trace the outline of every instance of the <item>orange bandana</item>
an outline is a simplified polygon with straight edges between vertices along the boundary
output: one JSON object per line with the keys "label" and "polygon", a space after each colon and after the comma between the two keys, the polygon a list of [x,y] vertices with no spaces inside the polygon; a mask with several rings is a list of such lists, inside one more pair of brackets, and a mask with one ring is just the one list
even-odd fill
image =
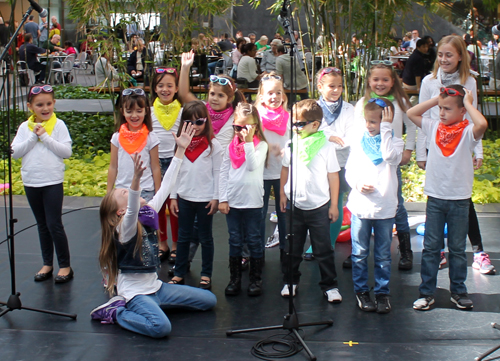
{"label": "orange bandana", "polygon": [[456,124],[450,125],[444,125],[443,123],[439,123],[437,130],[436,137],[436,143],[441,150],[443,155],[446,157],[448,157],[454,153],[457,147],[460,142],[462,134],[464,130],[469,124],[469,120],[464,120]]}
{"label": "orange bandana", "polygon": [[144,123],[140,131],[135,132],[131,132],[128,128],[126,122],[120,126],[119,133],[119,143],[128,154],[132,154],[136,152],[140,153],[143,149],[146,146],[149,132],[146,125]]}

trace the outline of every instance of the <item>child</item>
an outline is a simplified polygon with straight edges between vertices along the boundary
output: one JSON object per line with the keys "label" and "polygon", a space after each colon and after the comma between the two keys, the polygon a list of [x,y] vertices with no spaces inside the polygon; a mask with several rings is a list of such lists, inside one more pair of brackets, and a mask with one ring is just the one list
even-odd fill
{"label": "child", "polygon": [[73,279],[74,273],[70,265],[70,255],[67,237],[62,223],[63,185],[65,165],[62,159],[71,157],[72,151],[72,141],[65,123],[56,117],[54,110],[55,101],[53,88],[49,85],[36,85],[32,86],[28,94],[27,105],[33,114],[24,122],[20,125],[12,144],[12,157],[16,159],[22,157],[22,163],[21,172],[27,198],[36,220],[38,229],[43,261],[43,268],[33,277],[36,282],[46,281],[53,276],[53,255],[55,247],[59,265],[58,275],[54,279],[55,283],[65,283]]}
{"label": "child", "polygon": [[185,149],[190,143],[194,130],[191,126],[186,125],[176,141],[178,147],[173,160],[163,179],[160,189],[150,202],[140,197],[140,181],[146,168],[141,160],[141,156],[135,153],[132,157],[134,175],[129,189],[117,188],[113,189],[104,197],[100,207],[100,215],[102,231],[102,243],[99,258],[101,270],[109,275],[108,292],[114,294],[113,286],[116,282],[118,295],[91,312],[91,318],[105,324],[117,323],[125,329],[158,339],[169,334],[171,330],[171,324],[161,307],[179,307],[197,310],[207,310],[215,306],[216,298],[211,292],[187,286],[163,283],[155,272],[160,265],[158,254],[158,240],[156,234],[158,227],[158,212],[165,201],[174,183],[181,164]]}
{"label": "child", "polygon": [[[171,163],[174,153],[175,141],[172,134],[178,132],[182,110],[182,104],[179,100],[177,95],[178,89],[178,77],[176,68],[157,68],[154,72],[151,89],[151,93],[153,104],[151,110],[151,114],[154,134],[156,134],[160,142],[158,147],[159,159],[162,178]],[[177,217],[170,217],[170,222],[172,237],[172,246],[170,251],[167,241],[167,221],[166,208],[170,203],[170,197],[159,212],[160,228],[160,248],[159,252],[161,261],[163,262],[168,259],[170,263],[175,263],[178,235],[178,221]]]}
{"label": "child", "polygon": [[[388,99],[373,98],[368,101],[364,109],[364,116],[366,120],[366,129],[362,136],[351,142],[351,153],[346,165],[346,179],[352,189],[349,195],[347,206],[351,212],[352,262],[352,275],[358,306],[364,311],[375,311],[379,313],[388,313],[391,309],[389,298],[389,285],[391,269],[391,253],[392,231],[398,203],[398,187],[397,168],[401,160],[404,144],[402,140],[392,135],[393,105]],[[376,306],[370,298],[368,282],[368,260],[372,227],[374,231],[374,264]]]}
{"label": "child", "polygon": [[[408,116],[429,137],[429,151],[427,160],[424,192],[428,197],[426,212],[426,230],[424,238],[424,248],[422,254],[420,296],[413,304],[413,308],[419,310],[428,310],[434,301],[440,258],[440,252],[444,242],[444,225],[448,224],[448,238],[451,300],[459,309],[470,309],[474,306],[468,296],[465,282],[467,275],[467,259],[465,254],[469,208],[474,172],[472,157],[472,151],[487,129],[487,122],[483,115],[474,107],[472,91],[464,89],[460,84],[441,88],[439,95],[416,106],[408,111]],[[423,115],[427,110],[439,105],[439,119]],[[467,111],[471,117],[473,124],[464,118]]]}
{"label": "child", "polygon": [[[364,118],[362,113],[368,99],[382,97],[391,101],[395,107],[392,128],[396,138],[402,139],[403,131],[403,125],[405,125],[407,134],[405,148],[400,165],[404,165],[408,163],[411,157],[412,152],[415,148],[416,128],[408,118],[406,112],[411,106],[408,97],[402,87],[399,77],[392,66],[392,62],[385,60],[373,60],[368,72],[365,96],[358,101],[355,110],[355,116],[359,127],[363,127]],[[411,243],[410,230],[408,222],[408,215],[404,205],[404,200],[402,196],[402,188],[401,171],[399,166],[397,170],[398,180],[398,210],[396,214],[395,221],[399,242],[399,250],[401,255],[398,267],[401,270],[410,270],[413,265],[413,254],[411,248]]]}
{"label": "child", "polygon": [[286,224],[285,213],[281,212],[280,207],[280,182],[281,166],[285,145],[289,137],[290,128],[289,121],[289,114],[287,110],[287,99],[281,77],[272,72],[262,78],[259,87],[256,100],[256,104],[262,123],[265,137],[266,137],[270,151],[269,164],[264,170],[264,205],[262,209],[261,232],[263,248],[265,245],[265,237],[267,213],[271,188],[274,189],[276,213],[277,213],[279,235],[280,249],[284,251],[286,232]]}
{"label": "child", "polygon": [[120,104],[120,115],[119,128],[117,132],[113,134],[111,141],[111,151],[110,164],[108,172],[107,187],[107,192],[110,192],[114,187],[119,188],[129,188],[133,177],[133,165],[131,155],[135,153],[140,154],[146,167],[143,177],[141,179],[141,196],[148,201],[151,200],[156,191],[158,190],[161,182],[161,174],[158,153],[158,147],[159,141],[156,135],[152,131],[151,111],[149,106],[149,102],[143,89],[139,88],[130,88],[122,90]]}
{"label": "child", "polygon": [[[302,260],[302,254],[307,232],[309,231],[314,254],[319,265],[321,276],[320,286],[329,302],[338,303],[342,301],[337,285],[334,257],[334,251],[330,241],[330,222],[335,222],[338,218],[338,191],[339,187],[338,172],[340,168],[337,161],[334,145],[326,139],[324,132],[319,130],[323,116],[323,111],[315,100],[310,99],[302,101],[294,105],[293,111],[295,116],[294,130],[297,134],[293,143],[294,155],[293,153],[294,164],[290,170],[290,147],[286,148],[284,157],[280,183],[281,211],[285,212],[291,191],[293,192],[293,228],[289,230],[294,236],[293,240],[292,269],[292,293],[294,297],[300,278],[299,266]],[[283,262],[284,280],[285,284],[281,292],[282,297],[290,297],[289,280],[289,257],[285,257]],[[290,178],[289,173],[293,170],[294,189],[290,191]],[[287,245],[289,251],[290,244]]]}
{"label": "child", "polygon": [[[323,118],[319,130],[323,131],[328,140],[335,146],[337,159],[340,167],[339,176],[339,186],[338,203],[339,219],[330,225],[330,238],[332,246],[335,248],[335,243],[342,227],[343,215],[343,203],[344,193],[348,191],[349,187],[345,179],[345,166],[349,153],[349,146],[347,140],[351,135],[352,131],[356,128],[353,121],[354,113],[354,107],[348,102],[343,101],[342,97],[343,87],[343,79],[341,70],[334,67],[322,68],[317,74],[316,79],[317,86],[320,96],[318,103],[321,107],[323,111]],[[304,256],[304,260],[313,260],[312,246],[306,252]]]}
{"label": "child", "polygon": [[260,233],[264,192],[263,185],[263,174],[268,151],[268,145],[264,136],[260,119],[257,109],[252,105],[245,103],[240,103],[235,110],[235,118],[233,126],[235,133],[233,140],[225,150],[220,172],[219,210],[226,215],[229,235],[230,271],[230,281],[225,290],[225,295],[237,295],[241,291],[242,253],[243,240],[247,243],[250,253],[250,271],[249,275],[250,283],[247,292],[249,296],[259,296],[262,292],[262,283],[261,272],[263,252],[264,251]]}
{"label": "child", "polygon": [[[477,89],[476,81],[470,71],[470,60],[468,56],[462,58],[462,54],[468,55],[466,45],[461,36],[445,36],[438,44],[438,55],[433,73],[425,77],[422,83],[419,99],[421,103],[434,97],[439,95],[441,87],[453,84],[461,84],[467,89],[471,90],[473,97],[473,106],[477,108]],[[491,263],[489,256],[484,250],[477,217],[474,206],[471,199],[469,210],[469,228],[468,235],[474,254],[473,269],[479,270],[481,274],[496,274],[495,268]],[[425,169],[427,154],[427,139],[420,131],[417,143],[417,149],[416,160],[420,168]],[[475,160],[475,170],[482,166],[483,154],[482,143],[480,141],[474,150]],[[430,109],[427,113],[431,118],[438,119],[439,115],[439,109],[437,106]],[[447,262],[444,251],[442,249],[440,266],[444,266]],[[472,120],[467,112],[466,117],[469,121]]]}
{"label": "child", "polygon": [[177,182],[172,192],[170,210],[172,215],[179,218],[179,236],[174,276],[170,283],[183,284],[185,275],[187,271],[190,246],[195,219],[197,220],[197,232],[202,248],[202,266],[201,279],[199,286],[204,289],[210,289],[213,265],[214,247],[212,232],[213,215],[218,211],[219,187],[219,174],[223,151],[218,141],[214,139],[210,120],[207,109],[201,101],[188,102],[184,107],[181,120],[181,129],[185,124],[191,124],[195,132],[194,136],[185,153],[185,158],[180,170]]}

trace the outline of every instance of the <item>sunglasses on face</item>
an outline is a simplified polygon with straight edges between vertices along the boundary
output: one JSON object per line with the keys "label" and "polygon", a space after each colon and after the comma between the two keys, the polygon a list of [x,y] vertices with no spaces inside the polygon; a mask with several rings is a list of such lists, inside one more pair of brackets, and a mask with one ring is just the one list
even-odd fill
{"label": "sunglasses on face", "polygon": [[313,121],[300,121],[302,122],[297,122],[293,123],[293,127],[298,128],[303,128],[310,123],[315,122]]}
{"label": "sunglasses on face", "polygon": [[372,99],[368,100],[368,103],[374,103],[383,108],[387,107],[388,106],[382,99],[378,98],[370,98]]}
{"label": "sunglasses on face", "polygon": [[42,92],[48,93],[52,93],[53,91],[53,89],[51,85],[44,85],[42,86],[35,86],[31,89],[30,94],[31,95],[37,95],[41,93]]}
{"label": "sunglasses on face", "polygon": [[342,73],[340,69],[335,67],[327,67],[322,70],[320,74],[319,79],[321,82],[322,77],[327,74],[334,73],[341,75]]}
{"label": "sunglasses on face", "polygon": [[174,68],[156,68],[155,71],[155,73],[160,74],[166,73],[170,74],[174,74],[176,78],[177,76],[177,70]]}
{"label": "sunglasses on face", "polygon": [[198,118],[200,119],[192,120],[185,120],[184,122],[188,124],[200,126],[204,124],[207,120],[207,118]]}
{"label": "sunglasses on face", "polygon": [[239,132],[240,132],[244,129],[247,129],[248,131],[248,127],[247,125],[241,126],[233,124],[232,126],[233,126],[234,131]]}
{"label": "sunglasses on face", "polygon": [[271,79],[275,79],[281,81],[282,78],[280,76],[276,75],[269,75],[262,77],[261,82],[266,81]]}
{"label": "sunglasses on face", "polygon": [[372,65],[378,65],[380,64],[392,67],[393,65],[393,63],[391,61],[387,60],[373,60],[369,63]]}
{"label": "sunglasses on face", "polygon": [[455,89],[445,87],[441,87],[440,89],[440,93],[442,94],[445,93],[449,96],[465,96],[461,92]]}
{"label": "sunglasses on face", "polygon": [[221,77],[219,77],[215,75],[211,75],[209,78],[210,81],[214,83],[218,83],[223,86],[228,85],[232,88],[232,85],[229,79]]}
{"label": "sunglasses on face", "polygon": [[127,88],[129,89],[124,89],[122,92],[122,96],[126,96],[134,94],[140,96],[144,96],[145,94],[144,90],[141,88]]}

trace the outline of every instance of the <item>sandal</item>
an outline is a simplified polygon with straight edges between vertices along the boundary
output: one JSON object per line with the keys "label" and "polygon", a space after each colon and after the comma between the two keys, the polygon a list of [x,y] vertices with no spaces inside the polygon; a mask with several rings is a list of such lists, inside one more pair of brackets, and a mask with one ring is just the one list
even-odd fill
{"label": "sandal", "polygon": [[170,257],[168,259],[169,263],[174,264],[175,264],[177,252],[177,250],[172,250],[170,253]]}
{"label": "sandal", "polygon": [[165,251],[160,249],[159,252],[159,258],[161,263],[165,262],[169,258],[171,251],[170,253],[170,249],[168,249]]}
{"label": "sandal", "polygon": [[199,288],[207,290],[210,290],[211,288],[211,280],[210,278],[208,279],[201,279],[199,283]]}
{"label": "sandal", "polygon": [[168,283],[171,284],[175,284],[184,285],[184,280],[185,279],[181,278],[178,280],[171,279]]}

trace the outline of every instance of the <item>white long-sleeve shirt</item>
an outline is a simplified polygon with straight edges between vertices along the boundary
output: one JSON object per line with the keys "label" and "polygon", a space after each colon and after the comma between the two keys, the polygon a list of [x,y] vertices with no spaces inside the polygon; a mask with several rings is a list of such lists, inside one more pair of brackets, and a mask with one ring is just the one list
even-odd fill
{"label": "white long-sleeve shirt", "polygon": [[65,165],[62,159],[71,157],[72,151],[72,141],[68,130],[65,123],[58,118],[51,135],[45,133],[39,137],[32,131],[28,127],[28,122],[26,121],[21,124],[11,146],[13,151],[12,157],[16,159],[22,157],[21,175],[24,185],[30,187],[43,187],[62,183],[64,179],[64,175]]}
{"label": "white long-sleeve shirt", "polygon": [[[158,279],[157,272],[147,273],[123,273],[119,272],[117,279],[117,286],[118,294],[124,297],[127,302],[137,295],[154,293],[158,291],[162,285],[162,281]],[[140,196],[141,190],[136,191],[129,189],[127,209],[126,212],[117,228],[119,242],[124,243],[128,242],[136,235],[137,231],[138,214],[141,207],[140,202]],[[163,178],[160,188],[148,205],[158,212],[170,193],[175,183],[182,161],[181,159],[174,157],[170,165]]]}
{"label": "white long-sleeve shirt", "polygon": [[[396,214],[398,202],[397,193],[398,188],[397,167],[401,161],[404,144],[402,140],[392,135],[392,128],[390,123],[382,122],[380,127],[381,143],[381,151],[383,160],[380,164],[376,165],[372,162],[363,150],[361,143],[361,137],[357,137],[357,140],[352,142],[350,155],[346,165],[346,180],[352,189],[348,198],[347,206],[351,213],[362,219],[384,219],[393,218]],[[361,193],[357,187],[362,184],[372,185],[376,188],[374,192],[367,194]]]}
{"label": "white long-sleeve shirt", "polygon": [[[287,128],[285,134],[282,136],[275,132],[264,128],[264,134],[268,143],[270,150],[268,158],[268,166],[264,168],[264,180],[273,180],[280,179],[282,166],[282,161],[283,157],[284,149],[289,139],[290,131],[290,122],[287,122]],[[274,147],[279,147],[280,153],[276,155]]]}
{"label": "white long-sleeve shirt", "polygon": [[195,202],[206,202],[219,199],[219,186],[220,168],[222,161],[223,150],[217,139],[212,139],[212,149],[210,146],[203,152],[199,156],[193,163],[184,155],[184,160],[179,172],[176,183],[171,194],[171,199],[176,199],[179,197],[188,201]]}
{"label": "white long-sleeve shirt", "polygon": [[263,173],[268,149],[268,145],[265,141],[260,141],[256,148],[252,142],[244,143],[245,157],[245,161],[240,167],[236,169],[232,167],[229,155],[229,146],[225,149],[220,172],[219,193],[219,202],[228,202],[229,207],[241,209],[259,208],[263,207],[263,198],[264,194],[263,181]]}

